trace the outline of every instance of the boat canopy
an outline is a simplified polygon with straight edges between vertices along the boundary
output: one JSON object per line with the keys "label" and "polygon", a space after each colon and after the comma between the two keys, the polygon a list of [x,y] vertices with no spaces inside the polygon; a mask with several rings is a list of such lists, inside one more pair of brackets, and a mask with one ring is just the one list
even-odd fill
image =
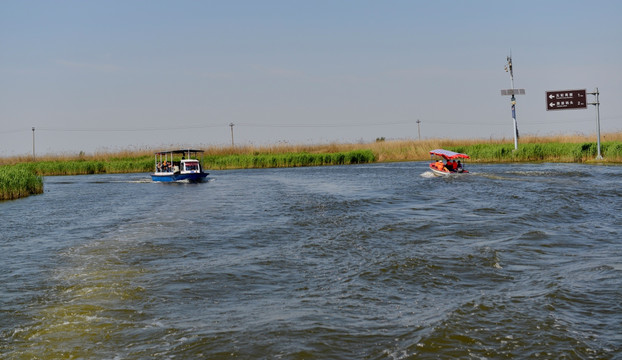
{"label": "boat canopy", "polygon": [[194,154],[198,153],[202,153],[204,152],[203,150],[191,149],[181,149],[179,150],[173,150],[163,151],[159,151],[155,153],[156,155],[173,154],[187,154],[194,153]]}
{"label": "boat canopy", "polygon": [[468,155],[447,150],[441,149],[434,149],[436,150],[432,150],[429,152],[431,155],[435,155],[440,156],[447,160],[449,160],[459,158],[469,159],[470,158]]}

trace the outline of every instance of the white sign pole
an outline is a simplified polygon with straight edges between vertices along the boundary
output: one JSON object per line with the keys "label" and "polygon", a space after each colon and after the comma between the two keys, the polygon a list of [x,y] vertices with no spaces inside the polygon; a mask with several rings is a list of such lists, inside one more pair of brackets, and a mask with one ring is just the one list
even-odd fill
{"label": "white sign pole", "polygon": [[516,116],[516,101],[514,87],[512,60],[511,55],[507,57],[507,64],[505,68],[506,71],[509,72],[511,81],[511,106],[512,116],[514,128],[514,142],[515,150],[519,149],[518,148],[518,136],[519,138],[518,132]]}

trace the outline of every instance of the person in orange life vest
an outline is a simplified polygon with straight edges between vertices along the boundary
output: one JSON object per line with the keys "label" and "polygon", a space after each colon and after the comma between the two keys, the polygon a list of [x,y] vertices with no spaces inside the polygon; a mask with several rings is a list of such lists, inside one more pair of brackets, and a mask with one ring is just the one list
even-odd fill
{"label": "person in orange life vest", "polygon": [[441,161],[440,159],[437,164],[437,166],[438,170],[443,171],[448,171],[448,169],[445,164],[444,166],[442,159]]}

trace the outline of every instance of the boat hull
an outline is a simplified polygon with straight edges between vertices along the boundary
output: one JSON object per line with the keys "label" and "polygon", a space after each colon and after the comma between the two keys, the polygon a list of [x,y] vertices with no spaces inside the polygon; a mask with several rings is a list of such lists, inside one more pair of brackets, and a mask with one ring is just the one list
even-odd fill
{"label": "boat hull", "polygon": [[436,176],[444,176],[444,177],[457,175],[466,174],[469,172],[466,170],[455,172],[443,171],[439,170],[431,165],[430,166],[430,171]]}
{"label": "boat hull", "polygon": [[449,172],[443,171],[430,167],[430,169],[435,176],[449,176],[452,174]]}
{"label": "boat hull", "polygon": [[208,173],[193,173],[187,174],[173,173],[175,174],[167,173],[157,173],[151,175],[153,181],[158,182],[201,182],[207,177]]}

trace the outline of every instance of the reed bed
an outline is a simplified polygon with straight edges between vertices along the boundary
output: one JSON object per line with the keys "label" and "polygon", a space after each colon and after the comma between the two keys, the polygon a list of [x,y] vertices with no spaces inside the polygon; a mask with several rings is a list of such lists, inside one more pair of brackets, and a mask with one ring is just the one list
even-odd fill
{"label": "reed bed", "polygon": [[597,143],[593,142],[575,143],[533,143],[521,144],[515,152],[513,144],[481,144],[450,147],[447,149],[468,154],[474,162],[539,162],[543,161],[556,162],[569,162],[584,163],[605,161],[615,163],[622,162],[622,142],[617,141],[601,142],[601,154],[605,160],[596,159],[598,154]]}
{"label": "reed bed", "polygon": [[310,153],[306,152],[292,153],[243,154],[221,155],[210,155],[203,159],[206,167],[213,169],[254,168],[270,168],[289,167],[312,166],[335,165],[345,165],[365,163],[370,163],[375,161],[375,156],[373,152],[369,150],[352,150],[354,151],[327,153]]}
{"label": "reed bed", "polygon": [[[597,154],[595,135],[559,135],[542,137],[529,135],[520,138],[518,151],[513,151],[513,139],[432,139],[420,141],[410,139],[404,140],[379,141],[368,143],[336,143],[309,145],[282,144],[262,146],[214,146],[204,149],[204,164],[206,168],[222,169],[277,166],[302,166],[347,164],[374,161],[379,162],[420,161],[429,159],[429,149],[442,148],[468,153],[475,162],[547,161],[570,162],[592,162]],[[82,153],[75,155],[49,155],[39,156],[35,162],[28,155],[0,159],[0,165],[27,164],[37,175],[55,175],[142,172],[153,171],[155,150],[146,148],[113,152],[99,152],[89,155]],[[602,134],[601,152],[606,162],[621,162],[622,132]],[[346,154],[358,151],[370,151],[374,159],[369,161],[370,155],[365,155],[366,161],[356,157],[350,160]]]}
{"label": "reed bed", "polygon": [[85,160],[81,159],[73,160],[50,160],[25,163],[22,165],[38,175],[86,175],[91,174],[114,173],[142,172],[151,171],[154,166],[154,162],[153,158],[137,157],[139,158],[111,158],[108,160]]}
{"label": "reed bed", "polygon": [[[261,168],[274,167],[288,167],[355,164],[372,162],[376,160],[373,152],[367,149],[341,152],[326,153],[316,152],[279,153],[275,151],[261,153],[256,151],[243,153],[222,153],[214,156],[213,151],[203,156],[203,167],[210,169]],[[39,161],[19,163],[19,165],[36,174],[44,176],[97,174],[110,173],[149,172],[154,170],[154,159],[152,154],[146,155],[140,155],[136,157],[127,157],[111,156],[107,160],[94,158],[89,159],[79,158],[67,158],[59,160],[48,159]]]}
{"label": "reed bed", "polygon": [[[543,137],[525,136],[520,138],[518,150],[514,151],[513,139],[447,139],[378,141],[370,143],[359,143],[307,145],[282,144],[265,146],[218,146],[204,149],[203,164],[206,169],[218,169],[284,167],[357,164],[375,162],[420,161],[429,159],[429,150],[441,148],[469,154],[472,162],[523,162],[540,161],[563,162],[597,162],[622,163],[622,132],[602,134],[601,153],[604,160],[596,160],[597,146],[593,136],[577,135],[560,135]],[[42,175],[67,175],[142,172],[151,172],[154,167],[154,149],[139,149],[114,152],[103,152],[87,155],[82,152],[77,155],[44,155],[33,161],[28,155],[0,159],[0,200],[13,199],[43,192]]]}
{"label": "reed bed", "polygon": [[11,200],[35,194],[43,193],[43,181],[42,177],[37,175],[33,172],[23,166],[18,165],[16,166],[0,166],[0,200]]}

